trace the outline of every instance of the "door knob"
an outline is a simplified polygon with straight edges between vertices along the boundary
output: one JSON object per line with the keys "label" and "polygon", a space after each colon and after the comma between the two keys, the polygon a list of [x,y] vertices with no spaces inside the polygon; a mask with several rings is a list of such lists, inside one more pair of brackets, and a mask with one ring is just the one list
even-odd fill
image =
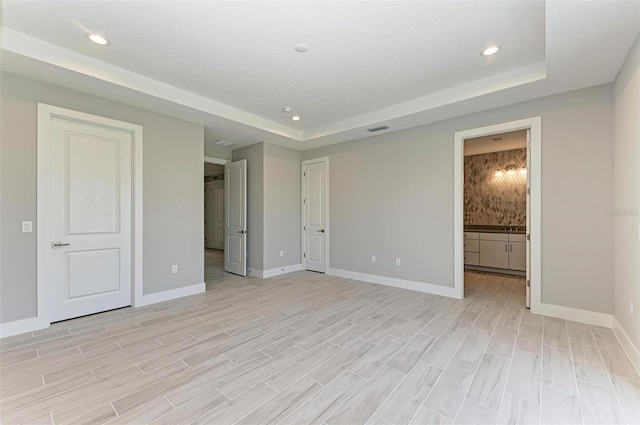
{"label": "door knob", "polygon": [[53,242],[52,245],[53,248],[64,247],[64,246],[68,246],[71,244],[69,243]]}
{"label": "door knob", "polygon": [[317,231],[320,233],[325,233],[325,229],[321,229]]}
{"label": "door knob", "polygon": [[246,234],[247,233],[246,230],[239,230],[238,233],[242,234]]}

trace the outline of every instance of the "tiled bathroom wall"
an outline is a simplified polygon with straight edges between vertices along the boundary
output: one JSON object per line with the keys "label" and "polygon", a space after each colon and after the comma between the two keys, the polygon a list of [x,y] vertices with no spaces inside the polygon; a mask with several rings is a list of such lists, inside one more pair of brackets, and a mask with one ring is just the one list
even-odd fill
{"label": "tiled bathroom wall", "polygon": [[[522,226],[526,225],[526,183],[527,175],[518,173],[521,168],[526,168],[526,148],[513,150],[468,156],[464,157],[464,224],[469,225],[505,225]],[[516,166],[516,174],[497,176],[496,172],[511,165]]]}

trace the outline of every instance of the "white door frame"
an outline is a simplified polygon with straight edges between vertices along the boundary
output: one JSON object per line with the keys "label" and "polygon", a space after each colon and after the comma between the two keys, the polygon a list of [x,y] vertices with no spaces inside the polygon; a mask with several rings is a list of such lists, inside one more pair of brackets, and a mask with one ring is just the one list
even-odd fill
{"label": "white door frame", "polygon": [[102,117],[46,104],[38,103],[37,118],[37,250],[37,320],[41,329],[50,325],[48,298],[47,294],[51,287],[50,268],[51,241],[50,234],[51,225],[50,220],[50,186],[49,182],[50,162],[50,130],[52,118],[61,118],[67,120],[112,128],[131,132],[132,140],[132,245],[132,305],[136,307],[143,304],[143,126]]}
{"label": "white door frame", "polygon": [[301,163],[301,205],[301,229],[301,252],[303,255],[301,259],[302,266],[302,270],[306,270],[306,258],[304,254],[305,252],[306,241],[305,220],[305,207],[304,200],[306,199],[305,176],[304,174],[306,165],[314,163],[323,162],[325,163],[325,173],[324,196],[325,202],[324,209],[325,217],[324,250],[325,262],[324,273],[328,274],[330,267],[330,217],[329,198],[330,194],[329,185],[329,172],[330,168],[329,163],[329,157],[321,157],[303,161]]}
{"label": "white door frame", "polygon": [[464,298],[464,259],[463,255],[464,209],[464,168],[464,143],[465,139],[525,129],[530,129],[531,139],[530,154],[530,170],[527,170],[527,177],[530,181],[531,194],[530,219],[531,226],[527,231],[530,236],[530,272],[531,311],[535,313],[541,312],[541,116],[530,118],[456,132],[454,134],[454,290],[457,298]]}

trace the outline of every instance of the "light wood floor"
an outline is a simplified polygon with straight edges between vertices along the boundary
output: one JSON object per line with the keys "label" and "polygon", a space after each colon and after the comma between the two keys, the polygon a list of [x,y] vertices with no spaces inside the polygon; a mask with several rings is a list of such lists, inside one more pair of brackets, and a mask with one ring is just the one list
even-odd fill
{"label": "light wood floor", "polygon": [[56,324],[49,329],[0,340],[0,417],[2,424],[125,424],[307,424],[350,425],[354,424],[541,423],[640,423],[640,379],[610,330],[531,314],[523,305],[524,284],[520,278],[474,273],[466,274],[466,299],[457,300],[307,272],[298,272],[271,279],[230,277],[208,284],[208,293],[137,309],[128,308]]}

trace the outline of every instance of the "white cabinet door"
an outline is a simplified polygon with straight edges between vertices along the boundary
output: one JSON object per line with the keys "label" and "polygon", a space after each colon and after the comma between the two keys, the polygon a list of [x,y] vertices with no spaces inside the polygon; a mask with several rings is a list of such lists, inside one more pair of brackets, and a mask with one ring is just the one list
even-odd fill
{"label": "white cabinet door", "polygon": [[522,271],[526,270],[526,242],[509,242],[509,269]]}
{"label": "white cabinet door", "polygon": [[507,269],[509,265],[508,241],[494,241],[480,240],[480,266]]}

